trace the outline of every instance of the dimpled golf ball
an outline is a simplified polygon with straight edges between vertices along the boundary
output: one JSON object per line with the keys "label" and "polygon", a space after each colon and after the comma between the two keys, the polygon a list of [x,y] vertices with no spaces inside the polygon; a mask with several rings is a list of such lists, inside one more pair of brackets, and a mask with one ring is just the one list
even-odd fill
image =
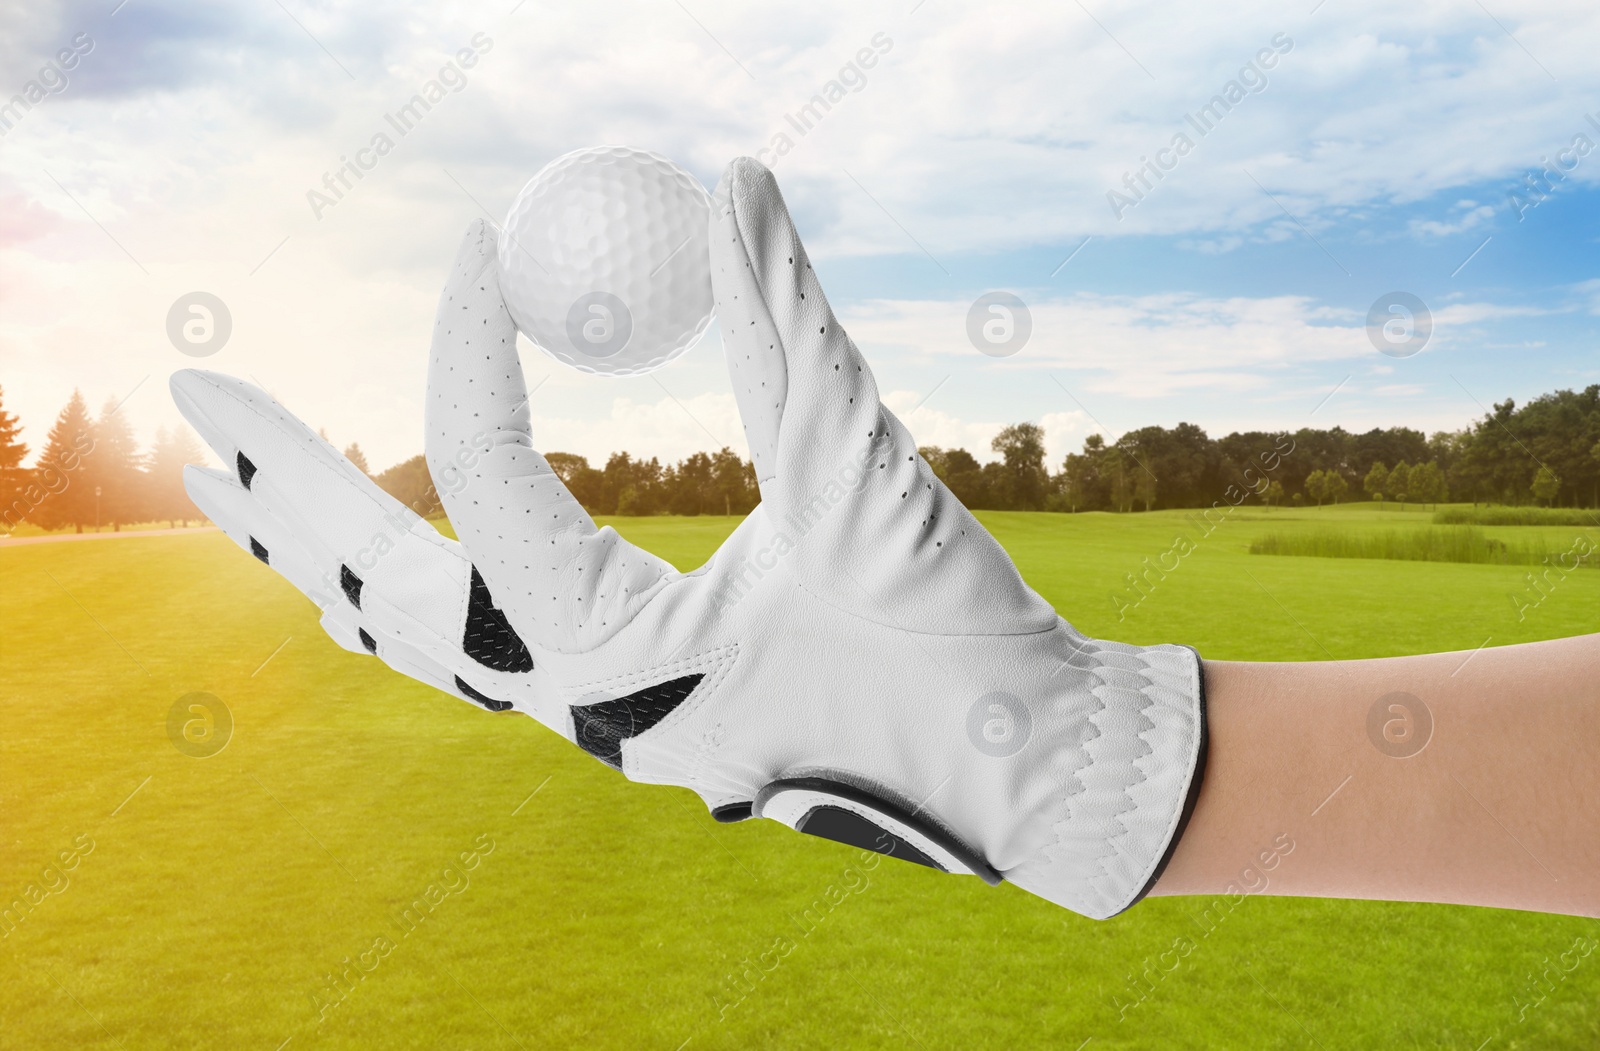
{"label": "dimpled golf ball", "polygon": [[696,178],[677,165],[654,152],[617,146],[580,149],[555,159],[526,184],[511,207],[498,243],[501,291],[517,329],[549,355],[581,371],[611,375],[639,374],[658,368],[682,354],[700,339],[714,316],[709,257],[710,196]]}

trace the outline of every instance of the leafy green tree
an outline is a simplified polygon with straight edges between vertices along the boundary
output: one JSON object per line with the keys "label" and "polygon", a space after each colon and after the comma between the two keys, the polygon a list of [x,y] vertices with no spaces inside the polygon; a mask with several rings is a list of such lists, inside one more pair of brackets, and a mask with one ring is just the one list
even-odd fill
{"label": "leafy green tree", "polygon": [[1409,495],[1418,502],[1436,504],[1447,498],[1448,491],[1443,472],[1435,460],[1413,467],[1408,481]]}
{"label": "leafy green tree", "polygon": [[1339,466],[1347,468],[1350,476],[1363,479],[1375,463],[1393,464],[1400,461],[1415,462],[1427,459],[1431,453],[1429,443],[1422,431],[1403,427],[1394,427],[1386,429],[1374,429],[1359,435],[1352,435],[1347,443],[1348,456]]}
{"label": "leafy green tree", "polygon": [[1410,475],[1411,469],[1405,461],[1401,461],[1390,471],[1385,490],[1389,498],[1398,501],[1403,508],[1409,494]]}
{"label": "leafy green tree", "polygon": [[1546,466],[1540,466],[1530,486],[1533,495],[1547,506],[1551,506],[1560,489],[1560,479]]}
{"label": "leafy green tree", "polygon": [[1591,450],[1590,457],[1596,466],[1595,477],[1591,486],[1592,506],[1600,508],[1600,441],[1597,441]]}
{"label": "leafy green tree", "polygon": [[425,519],[443,516],[442,501],[435,487],[424,456],[420,454],[392,466],[373,477],[374,481],[387,493]]}
{"label": "leafy green tree", "polygon": [[1374,463],[1367,473],[1363,482],[1363,489],[1368,496],[1379,499],[1381,508],[1387,492],[1389,473],[1382,461]]}
{"label": "leafy green tree", "polygon": [[1561,390],[1540,396],[1519,407],[1511,400],[1493,404],[1493,411],[1473,426],[1452,470],[1458,493],[1472,492],[1475,502],[1479,497],[1517,504],[1527,499],[1540,464],[1557,479],[1558,489],[1550,503],[1579,502],[1583,493],[1591,493],[1591,500],[1600,499],[1600,462],[1588,454],[1600,436],[1600,384],[1592,384],[1581,391]]}
{"label": "leafy green tree", "polygon": [[1305,479],[1305,491],[1308,497],[1316,501],[1319,508],[1327,494],[1327,474],[1322,470],[1312,470]]}
{"label": "leafy green tree", "polygon": [[1155,475],[1145,467],[1141,467],[1134,475],[1133,498],[1143,504],[1146,512],[1150,511],[1156,499],[1158,487],[1158,481]]}
{"label": "leafy green tree", "polygon": [[682,460],[676,467],[668,469],[669,507],[671,513],[686,516],[699,516],[703,511],[715,510],[720,502],[715,500],[711,457],[701,451]]}
{"label": "leafy green tree", "polygon": [[606,513],[601,507],[604,497],[604,479],[601,472],[590,466],[586,458],[580,455],[563,452],[552,452],[545,455],[546,461],[552,470],[583,507],[592,514]]}
{"label": "leafy green tree", "polygon": [[1068,454],[1064,459],[1058,479],[1058,489],[1064,508],[1075,514],[1081,506],[1091,506],[1094,496],[1094,488],[1097,477],[1094,461],[1086,454]]}
{"label": "leafy green tree", "polygon": [[1143,487],[1136,476],[1133,481],[1136,499],[1142,502],[1149,496],[1151,506],[1198,506],[1214,500],[1225,471],[1230,480],[1239,477],[1245,465],[1226,464],[1225,450],[1196,425],[1184,422],[1170,429],[1157,426],[1145,427],[1123,434],[1115,444],[1124,452],[1126,470],[1147,473]]}
{"label": "leafy green tree", "polygon": [[1122,450],[1116,447],[1110,447],[1101,455],[1101,470],[1109,484],[1112,511],[1120,512],[1131,510],[1134,483],[1130,475],[1130,463]]}
{"label": "leafy green tree", "polygon": [[666,507],[666,489],[663,469],[657,458],[646,460],[632,458],[626,451],[610,455],[602,474],[600,514],[650,515],[661,513]]}
{"label": "leafy green tree", "polygon": [[1269,508],[1276,504],[1280,504],[1284,496],[1284,488],[1280,481],[1275,479],[1270,482],[1265,491],[1264,497]]}
{"label": "leafy green tree", "polygon": [[930,446],[918,450],[936,475],[962,504],[970,509],[987,509],[993,506],[990,500],[990,479],[986,478],[982,467],[972,455],[964,449],[945,450],[938,447]]}
{"label": "leafy green tree", "polygon": [[745,514],[753,510],[760,500],[759,488],[753,462],[741,459],[732,449],[725,447],[713,455],[711,468],[713,491],[724,515]]}
{"label": "leafy green tree", "polygon": [[1324,472],[1323,494],[1325,498],[1336,504],[1348,492],[1349,484],[1341,473],[1329,470]]}
{"label": "leafy green tree", "polygon": [[1008,490],[1005,507],[1018,510],[1037,510],[1043,507],[1048,484],[1048,476],[1045,466],[1044,430],[1034,423],[1020,423],[1005,427],[991,442],[991,449],[1003,457],[1005,483],[1001,486]]}

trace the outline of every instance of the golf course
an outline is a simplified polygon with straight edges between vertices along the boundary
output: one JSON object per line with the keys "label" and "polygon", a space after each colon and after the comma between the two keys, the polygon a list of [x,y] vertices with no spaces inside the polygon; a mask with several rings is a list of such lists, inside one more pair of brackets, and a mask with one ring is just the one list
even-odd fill
{"label": "golf course", "polygon": [[[1481,908],[1251,896],[1201,922],[1211,898],[1155,898],[1108,922],[1089,921],[1007,885],[994,888],[788,831],[769,821],[717,825],[692,791],[633,784],[525,716],[491,714],[406,679],[326,638],[311,603],[214,529],[88,541],[0,545],[6,616],[0,639],[0,759],[2,1048],[318,1048],[1055,1048],[1572,1049],[1600,1047],[1600,921]],[[1325,507],[1124,514],[979,513],[1033,586],[1086,635],[1135,643],[1186,642],[1213,660],[1322,661],[1475,649],[1600,631],[1600,567],[1554,562],[1563,552],[1600,549],[1600,516],[1586,524],[1436,525],[1432,508],[1356,503]],[[738,519],[658,517],[603,520],[685,571],[705,562]],[[1409,532],[1471,529],[1470,544],[1402,543]],[[1481,561],[1435,561],[1426,554],[1486,548],[1501,553]],[[190,734],[191,704],[205,707],[206,726]]]}

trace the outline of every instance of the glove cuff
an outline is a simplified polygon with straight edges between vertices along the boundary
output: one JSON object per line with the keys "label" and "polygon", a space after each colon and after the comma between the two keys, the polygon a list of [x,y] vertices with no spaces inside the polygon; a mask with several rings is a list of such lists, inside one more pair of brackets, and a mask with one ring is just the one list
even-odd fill
{"label": "glove cuff", "polygon": [[1198,653],[1189,647],[1170,645],[1143,647],[1085,639],[1062,675],[1072,696],[1090,696],[1099,708],[1088,720],[1098,733],[1083,745],[1085,765],[1066,773],[1047,813],[1038,816],[1049,825],[1042,847],[1027,861],[1004,872],[1005,879],[1089,918],[1106,919],[1128,909],[1150,891],[1173,853],[1197,801],[1203,777],[1207,745],[1203,669]]}

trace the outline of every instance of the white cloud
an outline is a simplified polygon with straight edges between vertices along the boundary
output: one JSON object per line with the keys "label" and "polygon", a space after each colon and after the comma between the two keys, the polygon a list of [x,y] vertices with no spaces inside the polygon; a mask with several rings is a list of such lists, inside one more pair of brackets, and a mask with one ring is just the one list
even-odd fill
{"label": "white cloud", "polygon": [[1442,237],[1456,234],[1477,228],[1489,222],[1495,214],[1495,209],[1487,205],[1476,205],[1471,202],[1464,201],[1458,203],[1453,215],[1445,221],[1411,219],[1407,226],[1416,237]]}
{"label": "white cloud", "polygon": [[[775,166],[814,255],[915,251],[907,230],[933,254],[1007,250],[1129,233],[1182,234],[1201,252],[1227,253],[1244,239],[1304,236],[1243,173],[1246,169],[1315,232],[1358,205],[1420,201],[1450,187],[1516,177],[1580,133],[1600,83],[1591,44],[1600,34],[1600,8],[1586,0],[1551,0],[1500,13],[1521,47],[1472,4],[1327,3],[1314,16],[1257,0],[1227,13],[1170,4],[1092,5],[1105,30],[1073,6],[878,9],[832,0],[805,12],[705,0],[688,6],[638,2],[511,9],[509,3],[371,9],[289,3],[316,42],[274,5],[193,11],[150,0],[107,17],[105,5],[23,6],[9,12],[5,67],[21,78],[82,26],[98,41],[70,83],[7,133],[0,175],[0,319],[8,409],[22,412],[34,447],[75,384],[96,404],[145,384],[126,409],[145,434],[175,417],[161,385],[169,371],[193,363],[166,343],[164,314],[177,295],[200,287],[223,296],[235,314],[233,343],[202,365],[262,379],[311,422],[368,448],[375,465],[418,450],[425,351],[437,289],[465,222],[485,212],[497,217],[536,168],[568,149],[610,140],[659,149],[711,183],[727,160],[789,133],[795,145]],[[1071,298],[1038,305],[1032,361],[1084,372],[1087,390],[1144,398],[1182,392],[1261,392],[1297,366],[1369,353],[1359,319],[1329,318],[1295,297],[1232,300],[1179,295]],[[1295,44],[1251,95],[1120,223],[1104,196],[1280,31]],[[480,31],[493,43],[450,94],[334,207],[314,217],[305,195]],[[621,444],[671,457],[706,437],[652,400],[633,398],[629,420],[587,379],[572,377],[572,392],[591,385],[562,440],[597,451]],[[965,353],[961,305],[921,301],[912,293],[850,311],[858,340],[921,355]],[[669,373],[677,397],[732,442],[740,433],[718,400],[727,384],[706,371]],[[886,50],[804,136],[786,121],[860,52]],[[1492,214],[1493,200],[1461,203],[1410,229],[1421,238],[1475,229]],[[914,417],[976,451],[977,410]],[[1435,313],[1440,327],[1490,318],[1450,306]],[[1569,178],[1592,181],[1600,166],[1585,161]]]}
{"label": "white cloud", "polygon": [[[1159,397],[1185,390],[1239,392],[1267,387],[1276,372],[1308,363],[1367,357],[1373,352],[1361,318],[1342,324],[1326,323],[1328,312],[1301,297],[1216,299],[1189,294],[1114,296],[1083,293],[1029,304],[1034,326],[1029,344],[1007,364],[1088,371],[1087,389],[1141,398]],[[966,338],[967,301],[881,300],[857,305],[842,318],[859,344],[866,348],[970,358],[974,351]]]}

